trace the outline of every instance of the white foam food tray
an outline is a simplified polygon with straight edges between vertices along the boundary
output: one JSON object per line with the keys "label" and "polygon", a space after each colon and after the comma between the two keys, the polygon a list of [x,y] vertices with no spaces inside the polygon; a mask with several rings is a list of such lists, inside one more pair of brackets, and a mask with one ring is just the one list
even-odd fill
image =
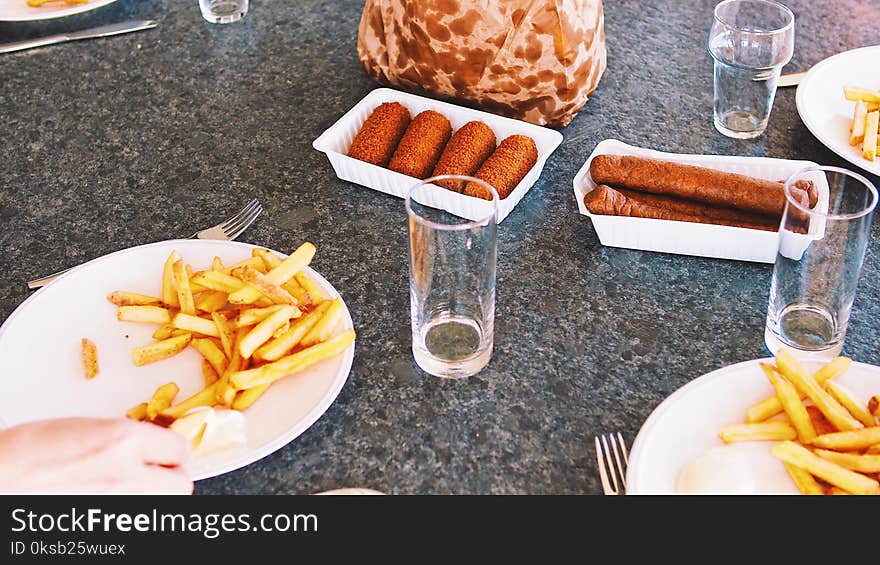
{"label": "white foam food tray", "polygon": [[[606,154],[640,156],[736,173],[774,181],[784,180],[796,172],[810,166],[817,166],[815,162],[772,158],[668,153],[632,146],[615,139],[607,139],[600,142],[574,178],[574,191],[580,213],[590,218],[601,243],[606,246],[707,257],[766,263],[775,263],[780,233],[738,227],[677,221],[593,214],[585,206],[583,197],[597,186],[590,177],[589,166],[594,156]],[[794,238],[799,249],[785,253],[799,256],[812,240],[821,238],[825,222],[812,221],[808,234]],[[818,209],[827,208],[828,186],[818,181]]]}
{"label": "white foam food tray", "polygon": [[[538,179],[547,159],[563,140],[562,134],[554,130],[520,121],[388,88],[379,88],[372,91],[313,142],[313,148],[325,153],[339,178],[399,197],[404,198],[408,190],[421,180],[388,169],[349,157],[347,153],[355,136],[374,109],[382,103],[395,101],[404,105],[413,116],[425,110],[435,110],[449,119],[454,132],[469,121],[476,120],[484,122],[494,131],[498,143],[510,135],[519,134],[534,138],[538,152],[538,160],[508,197],[499,201],[498,222],[503,221]],[[424,204],[472,220],[486,218],[491,212],[491,203],[482,199],[465,195],[439,187]]]}

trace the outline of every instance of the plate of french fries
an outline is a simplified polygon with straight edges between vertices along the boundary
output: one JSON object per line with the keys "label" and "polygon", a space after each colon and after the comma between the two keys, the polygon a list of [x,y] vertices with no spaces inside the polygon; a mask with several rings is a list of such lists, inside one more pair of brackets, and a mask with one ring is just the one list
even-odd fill
{"label": "plate of french fries", "polygon": [[0,4],[0,21],[30,21],[50,19],[68,16],[92,10],[109,4],[117,0],[3,0]]}
{"label": "plate of french fries", "polygon": [[8,425],[49,418],[76,416],[130,418],[172,428],[191,440],[195,449],[186,466],[194,480],[215,476],[247,465],[281,448],[309,428],[330,406],[346,382],[353,361],[355,333],[348,307],[330,283],[309,267],[318,250],[306,241],[287,255],[245,243],[205,240],[174,240],[136,247],[110,254],[77,267],[22,302],[0,328],[0,368],[5,394],[0,397],[0,417]]}
{"label": "plate of french fries", "polygon": [[861,168],[876,175],[880,175],[880,85],[880,45],[848,51],[832,56],[813,66],[798,86],[796,98],[798,112],[806,126],[817,139],[838,155]]}
{"label": "plate of french fries", "polygon": [[880,367],[851,361],[848,357],[838,357],[824,364],[803,364],[785,350],[773,358],[748,361],[717,370],[693,380],[668,397],[648,418],[633,444],[627,474],[627,494],[880,494]]}

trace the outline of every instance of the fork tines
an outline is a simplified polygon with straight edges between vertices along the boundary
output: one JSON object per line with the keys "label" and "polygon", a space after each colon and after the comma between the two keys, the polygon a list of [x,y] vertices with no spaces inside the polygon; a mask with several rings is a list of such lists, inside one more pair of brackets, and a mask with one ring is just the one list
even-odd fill
{"label": "fork tines", "polygon": [[595,437],[596,456],[601,480],[605,494],[611,494],[615,495],[625,493],[626,487],[626,468],[628,464],[628,453],[622,433],[613,434],[602,435]]}

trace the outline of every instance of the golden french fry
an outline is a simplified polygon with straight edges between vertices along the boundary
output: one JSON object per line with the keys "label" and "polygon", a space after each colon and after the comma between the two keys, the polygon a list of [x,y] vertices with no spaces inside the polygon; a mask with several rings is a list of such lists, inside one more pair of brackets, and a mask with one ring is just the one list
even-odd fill
{"label": "golden french fry", "polygon": [[[305,369],[325,360],[344,352],[355,339],[355,332],[351,329],[347,329],[329,340],[304,349],[274,362],[255,369],[233,373],[230,377],[232,385],[237,389],[242,390],[264,385],[269,385],[276,381]],[[791,434],[796,433],[791,428]]]}
{"label": "golden french fry", "polygon": [[231,275],[231,273],[234,269],[239,268],[243,266],[249,266],[258,270],[264,273],[265,267],[264,261],[260,257],[252,256],[240,262],[224,268],[222,272],[228,275]]}
{"label": "golden french fry", "polygon": [[215,370],[208,360],[202,357],[201,364],[201,368],[205,387],[209,386],[218,381],[219,377]]}
{"label": "golden french fry", "polygon": [[159,340],[163,340],[172,337],[173,333],[176,329],[169,323],[164,324],[156,329],[152,335],[153,339]]}
{"label": "golden french fry", "polygon": [[851,392],[837,382],[831,381],[826,381],[825,386],[826,390],[856,419],[862,423],[866,427],[870,427],[874,425],[874,417],[854,399]]}
{"label": "golden french fry", "polygon": [[842,431],[859,429],[864,427],[862,423],[852,417],[843,406],[839,403],[819,385],[814,377],[805,371],[798,361],[787,351],[783,349],[776,356],[776,365],[778,370],[799,390],[806,395],[837,429]]}
{"label": "golden french fry", "polygon": [[126,412],[126,417],[138,421],[142,421],[146,419],[147,415],[148,402],[143,402],[130,409]]}
{"label": "golden french fry", "polygon": [[238,291],[246,286],[244,282],[237,278],[223,271],[216,271],[211,270],[204,271],[194,274],[192,281],[207,289],[218,291],[229,294]]}
{"label": "golden french fry", "polygon": [[301,288],[305,289],[309,296],[310,302],[313,304],[317,304],[324,300],[323,294],[319,287],[302,271],[300,271],[293,277]]}
{"label": "golden french fry", "polygon": [[227,302],[227,293],[222,291],[210,290],[206,290],[198,295],[198,296],[195,300],[195,306],[197,310],[212,313],[224,307]]}
{"label": "golden french fry", "polygon": [[764,363],[759,363],[774,388],[786,414],[797,432],[798,439],[803,443],[808,443],[816,437],[816,433],[806,409],[800,399],[794,386],[777,374],[774,368]]}
{"label": "golden french fry", "polygon": [[284,307],[284,305],[274,305],[260,308],[256,307],[242,310],[235,322],[235,327],[239,328],[256,325],[270,315]]}
{"label": "golden french fry", "polygon": [[874,90],[848,85],[843,87],[844,93],[846,100],[855,101],[863,101],[873,103],[880,103],[880,90]]}
{"label": "golden french fry", "polygon": [[867,411],[871,414],[876,418],[880,418],[880,395],[875,395],[869,399],[867,406]]}
{"label": "golden french fry", "polygon": [[178,296],[174,284],[173,266],[176,261],[180,260],[180,256],[176,251],[172,251],[165,263],[163,271],[162,292],[162,300],[166,306],[176,308],[180,307]]}
{"label": "golden french fry", "polygon": [[817,436],[812,443],[815,447],[836,450],[849,450],[867,448],[875,444],[880,443],[880,426],[875,426],[849,431],[841,431]]}
{"label": "golden french fry", "polygon": [[179,336],[176,336],[139,347],[132,350],[132,359],[135,365],[140,366],[167,358],[177,354],[184,350],[192,338],[192,334],[186,333]]}
{"label": "golden french fry", "polygon": [[772,455],[785,462],[792,464],[829,483],[855,494],[880,494],[880,482],[845,468],[837,464],[819,457],[803,447],[791,441],[784,441],[773,446],[770,451]]}
{"label": "golden french fry", "polygon": [[182,416],[192,409],[198,407],[206,406],[210,407],[216,405],[215,395],[217,383],[214,383],[179,403],[171,406],[161,411],[156,419],[162,423],[169,422]]}
{"label": "golden french fry", "polygon": [[159,412],[171,406],[172,402],[179,391],[179,387],[173,381],[160,386],[154,393],[147,405],[147,419],[151,420],[155,419]]}
{"label": "golden french fry", "polygon": [[790,440],[797,437],[797,431],[787,422],[775,420],[763,422],[738,424],[733,424],[723,427],[719,433],[719,437],[725,443],[730,443],[746,441],[773,441]]}
{"label": "golden french fry", "polygon": [[217,346],[214,342],[207,338],[197,338],[191,340],[191,346],[203,356],[211,365],[219,376],[224,373],[228,365],[228,361],[221,348]]}
{"label": "golden french fry", "polygon": [[838,431],[818,409],[814,406],[811,405],[806,407],[807,412],[810,418],[817,435],[823,435],[836,432]]}
{"label": "golden french fry", "polygon": [[805,495],[823,495],[824,491],[821,486],[810,473],[796,466],[786,462],[782,462],[785,468],[800,492]]}
{"label": "golden french fry", "polygon": [[878,127],[880,127],[880,111],[868,112],[865,118],[865,131],[862,149],[864,157],[870,161],[874,161],[877,154],[878,136]]}
{"label": "golden french fry", "polygon": [[300,344],[304,346],[310,346],[328,339],[333,335],[334,330],[342,319],[344,315],[343,304],[341,298],[337,298],[330,302],[330,306],[326,309],[322,317],[302,339]]}
{"label": "golden french fry", "polygon": [[[265,275],[250,267],[245,266],[236,269],[232,271],[232,275],[253,286],[263,295],[276,304],[296,304],[296,300],[285,290],[281,286],[270,279]],[[236,302],[235,294],[229,296],[229,302],[235,304]]]}
{"label": "golden french fry", "polygon": [[289,320],[273,332],[271,339],[277,338],[289,331],[291,325]]}
{"label": "golden french fry", "polygon": [[267,317],[254,327],[242,340],[239,346],[239,352],[243,358],[250,358],[256,349],[272,338],[272,334],[279,328],[289,321],[299,311],[295,306],[287,305]]}
{"label": "golden french fry", "polygon": [[175,315],[171,322],[172,326],[185,331],[213,337],[219,337],[219,331],[214,321],[199,317],[187,314],[181,312]]}
{"label": "golden french fry", "polygon": [[[782,406],[776,396],[771,396],[749,407],[746,413],[746,418],[747,422],[757,422],[766,420],[783,411]],[[844,357],[837,357],[818,370],[813,376],[816,381],[820,385],[833,378],[843,373],[852,363],[851,359]],[[798,391],[799,399],[805,398],[805,394]]]}
{"label": "golden french fry", "polygon": [[171,319],[170,311],[165,308],[151,305],[137,305],[135,306],[120,306],[117,310],[117,319],[121,321],[163,324],[168,324]]}
{"label": "golden french fry", "polygon": [[150,296],[122,291],[114,291],[107,296],[108,301],[118,306],[156,305],[162,303],[161,299]]}
{"label": "golden french fry", "polygon": [[213,312],[212,317],[220,338],[223,350],[228,359],[232,359],[232,351],[235,339],[235,335],[236,331],[234,326],[222,312]]}
{"label": "golden french fry", "polygon": [[267,249],[261,248],[257,248],[252,251],[254,257],[259,257],[263,261],[266,272],[270,271],[281,264],[281,259]]}
{"label": "golden french fry", "polygon": [[846,453],[821,449],[817,449],[815,452],[818,456],[851,470],[863,473],[880,473],[880,455],[872,454],[862,454]]}
{"label": "golden french fry", "polygon": [[202,287],[196,283],[192,282],[193,272],[191,265],[187,264],[185,266],[185,271],[190,288],[190,293],[194,296],[198,293],[203,292],[209,289]]}
{"label": "golden french fry", "polygon": [[221,259],[217,256],[215,256],[212,261],[212,263],[211,270],[216,271],[223,271],[224,267]]}
{"label": "golden french fry", "polygon": [[854,146],[862,143],[865,135],[865,119],[868,111],[866,102],[861,100],[856,102],[854,110],[853,119],[851,127],[850,144]]}
{"label": "golden french fry", "polygon": [[92,379],[98,375],[99,371],[99,367],[97,355],[97,349],[95,343],[89,339],[85,338],[81,338],[81,357],[83,365],[85,377],[87,379]]}
{"label": "golden french fry", "polygon": [[301,317],[292,324],[289,330],[282,335],[274,338],[266,343],[254,352],[254,358],[270,361],[275,361],[286,355],[301,342],[302,338],[320,321],[327,309],[331,305],[331,301],[325,301],[320,304],[312,311]]}
{"label": "golden french fry", "polygon": [[231,408],[237,391],[231,384],[229,378],[231,374],[244,368],[246,361],[240,356],[240,343],[249,332],[248,328],[240,328],[236,330],[233,346],[232,356],[229,361],[226,371],[220,377],[215,395],[218,403]]}
{"label": "golden french fry", "polygon": [[196,312],[188,275],[182,260],[177,260],[172,265],[172,271],[174,286],[176,290],[181,312],[185,314],[195,315]]}
{"label": "golden french fry", "polygon": [[[277,285],[282,285],[309,264],[314,256],[316,250],[313,244],[306,242],[285,259],[277,266],[267,273],[267,278]],[[247,287],[231,294],[229,298],[230,303],[239,304],[244,304],[253,303],[260,295],[260,291],[254,288],[248,288]],[[258,261],[262,262],[262,258],[256,257]]]}
{"label": "golden french fry", "polygon": [[238,391],[232,404],[232,408],[236,410],[244,410],[252,405],[269,387],[269,385],[264,385],[241,391]]}

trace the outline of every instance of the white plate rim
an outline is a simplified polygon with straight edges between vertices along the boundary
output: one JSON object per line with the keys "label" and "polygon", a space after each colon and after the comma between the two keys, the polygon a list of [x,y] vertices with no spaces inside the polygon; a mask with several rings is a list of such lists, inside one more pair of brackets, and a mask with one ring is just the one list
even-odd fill
{"label": "white plate rim", "polygon": [[[94,0],[85,4],[70,6],[49,11],[42,8],[33,7],[34,10],[42,10],[41,14],[34,14],[8,15],[4,15],[0,10],[0,21],[15,22],[20,22],[39,21],[59,18],[73,15],[93,10],[111,4],[117,0]],[[21,2],[23,6],[26,0],[15,0]]]}
{"label": "white plate rim", "polygon": [[[222,475],[239,469],[264,458],[291,442],[308,429],[324,414],[335,401],[348,379],[353,363],[356,339],[343,353],[342,364],[330,388],[320,402],[313,407],[311,411],[285,433],[257,449],[248,451],[237,458],[225,461],[209,469],[190,475],[193,482]],[[283,256],[287,255],[268,247],[236,241],[214,240],[173,239],[129,247],[98,257],[74,267],[64,274],[35,292],[19,305],[0,326],[0,337],[4,334],[12,324],[13,319],[21,315],[27,305],[48,288],[71,274],[99,263],[118,255],[126,254],[138,249],[171,245],[183,242],[190,244],[197,241],[201,244],[223,247],[232,245],[245,249],[264,248]],[[326,290],[331,290],[333,295],[342,297],[329,281],[310,267],[305,267],[308,276]],[[348,327],[353,327],[353,320],[343,298],[343,307]]]}
{"label": "white plate rim", "polygon": [[872,45],[849,50],[833,55],[819,62],[810,69],[797,87],[796,96],[796,108],[801,119],[813,136],[823,145],[841,158],[874,175],[880,175],[880,162],[871,162],[835,148],[836,140],[821,130],[805,107],[805,97],[816,76],[828,66],[835,64],[841,60],[851,56],[855,53],[872,50],[877,50],[880,57],[880,45]]}

